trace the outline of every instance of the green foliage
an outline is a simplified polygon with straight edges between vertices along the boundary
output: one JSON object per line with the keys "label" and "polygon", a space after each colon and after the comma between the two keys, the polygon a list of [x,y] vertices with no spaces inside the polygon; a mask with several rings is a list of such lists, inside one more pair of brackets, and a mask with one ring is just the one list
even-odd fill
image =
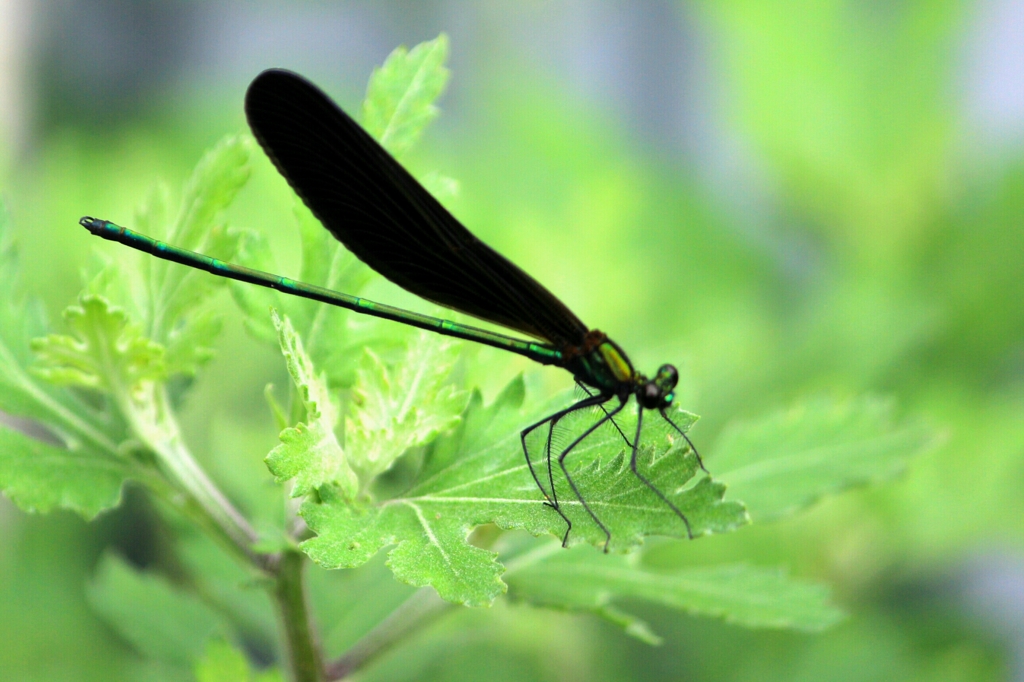
{"label": "green foliage", "polygon": [[[90,284],[90,288],[114,296],[128,305],[133,318],[141,325],[148,337],[164,346],[167,375],[180,374],[191,376],[213,356],[212,344],[220,330],[220,319],[203,305],[215,291],[224,286],[224,282],[205,273],[134,253],[134,267],[127,268],[111,266]],[[205,253],[213,257],[228,261],[233,259],[238,248],[239,235],[227,229],[220,217],[249,178],[252,141],[246,136],[228,136],[205,154],[185,184],[177,212],[172,215],[170,192],[164,185],[157,185],[135,216],[138,229],[180,247]]]}
{"label": "green foliage", "polygon": [[0,204],[0,288],[5,293],[4,304],[0,306],[0,409],[11,414],[42,419],[50,415],[44,406],[47,401],[53,398],[26,373],[25,369],[31,362],[28,351],[28,339],[42,331],[44,324],[39,307],[26,302],[20,285],[18,255],[11,232],[5,207]]}
{"label": "green foliage", "polygon": [[[709,16],[730,26],[724,34],[731,71],[744,94],[737,108],[754,143],[779,171],[779,178],[788,185],[788,196],[820,226],[831,226],[837,234],[853,236],[859,230],[860,257],[872,259],[889,251],[909,235],[905,228],[922,219],[948,178],[952,116],[945,90],[938,85],[947,72],[950,56],[944,47],[954,29],[963,23],[964,4],[948,1],[911,3],[878,25],[879,17],[866,5],[847,8],[842,2],[787,1],[784,9],[751,2],[706,5]],[[805,21],[791,21],[792,13],[799,13]]]}
{"label": "green foliage", "polygon": [[[37,420],[59,439],[60,445],[40,442],[0,425],[0,489],[25,511],[47,512],[60,508],[72,510],[89,519],[120,502],[122,486],[131,468],[110,450],[113,441],[100,431],[99,419],[71,395],[56,391],[36,378],[41,376],[72,384],[82,382],[92,386],[109,385],[107,372],[145,373],[150,349],[133,341],[115,350],[138,361],[131,369],[117,359],[104,368],[95,356],[90,357],[84,343],[64,337],[53,337],[52,352],[71,363],[51,375],[30,366],[29,335],[42,327],[36,306],[25,302],[18,290],[17,254],[7,229],[6,214],[0,211],[0,282],[10,288],[0,307],[0,409],[14,416]],[[114,329],[124,332],[123,318],[105,319],[103,302],[89,300],[93,320],[85,321],[86,311],[77,307],[79,330],[95,343],[106,344],[109,340],[106,334]],[[101,329],[90,329],[92,323],[98,323]],[[105,322],[113,326],[102,329]]]}
{"label": "green foliage", "polygon": [[278,483],[294,479],[292,497],[301,497],[328,483],[336,483],[347,499],[352,499],[358,490],[358,479],[346,459],[333,430],[338,420],[338,412],[328,392],[325,379],[315,375],[311,361],[305,353],[301,342],[287,318],[282,320],[275,311],[272,316],[279,333],[282,352],[290,375],[301,396],[308,421],[286,429],[279,435],[282,443],[268,454],[266,462]]}
{"label": "green foliage", "polygon": [[450,430],[459,422],[469,395],[448,382],[461,346],[452,340],[421,330],[409,343],[404,352],[392,362],[386,363],[371,351],[366,349],[352,394],[352,407],[346,419],[346,443],[352,453],[353,464],[365,479],[372,480],[389,469],[399,457],[411,449],[430,443],[439,434]]}
{"label": "green foliage", "polygon": [[195,666],[196,682],[285,682],[279,671],[273,670],[256,673],[251,668],[245,654],[224,641],[216,640],[211,640],[203,657]]}
{"label": "green foliage", "polygon": [[782,571],[739,565],[680,569],[670,572],[657,572],[646,568],[638,561],[639,555],[607,557],[581,552],[555,552],[548,546],[516,559],[509,572],[510,596],[536,604],[567,609],[592,611],[622,626],[628,634],[653,644],[661,641],[641,619],[619,610],[616,604],[624,600],[643,600],[696,615],[724,617],[727,621],[750,627],[790,628],[812,632],[829,628],[842,618],[843,613],[830,604],[829,590],[820,585],[788,579]]}
{"label": "green foliage", "polygon": [[123,638],[141,653],[150,658],[176,665],[185,665],[198,658],[203,652],[210,637],[223,631],[218,615],[195,597],[178,589],[162,577],[138,572],[113,555],[106,555],[97,568],[95,577],[87,592],[90,603],[99,615]]}
{"label": "green foliage", "polygon": [[853,486],[892,477],[902,472],[910,459],[923,453],[936,443],[934,430],[921,423],[894,423],[891,401],[869,398],[837,402],[819,398],[753,421],[731,425],[723,432],[714,449],[716,475],[728,483],[730,491],[744,502],[754,519],[765,521],[794,513],[823,497]]}
{"label": "green foliage", "polygon": [[[255,287],[232,284],[231,293],[252,336],[280,350],[293,388],[280,405],[268,388],[280,442],[264,458],[271,475],[261,484],[240,481],[240,472],[214,467],[224,491],[199,466],[225,455],[193,456],[196,431],[179,427],[202,369],[213,355],[222,322],[211,301],[224,280],[119,248],[64,314],[65,329],[48,333],[36,306],[19,295],[17,258],[4,221],[0,224],[0,410],[40,425],[57,442],[45,443],[0,425],[0,490],[27,512],[69,509],[88,519],[119,505],[124,482],[133,481],[156,498],[154,516],[176,541],[163,545],[153,570],[140,571],[106,553],[86,594],[93,609],[136,652],[176,671],[193,670],[200,681],[282,679],[278,671],[256,673],[240,649],[222,640],[255,642],[282,662],[297,642],[313,646],[317,635],[301,632],[312,622],[338,628],[339,654],[359,654],[383,638],[404,636],[427,620],[450,604],[489,605],[504,594],[526,606],[595,613],[649,644],[676,633],[674,624],[646,623],[659,608],[747,627],[819,632],[842,619],[825,586],[750,564],[762,556],[732,556],[715,535],[790,515],[848,488],[894,477],[937,440],[932,430],[916,419],[896,420],[890,402],[869,397],[837,402],[809,398],[782,412],[773,403],[750,413],[767,415],[725,427],[712,449],[701,448],[713,477],[700,471],[695,453],[658,414],[646,413],[636,466],[686,515],[696,543],[650,542],[652,535],[685,540],[688,527],[630,468],[631,449],[610,423],[581,442],[564,463],[583,497],[611,532],[610,554],[597,552],[607,539],[572,492],[564,471],[544,458],[546,431],[533,432],[525,461],[519,430],[569,403],[566,395],[544,401],[517,376],[488,403],[472,381],[476,360],[458,343]],[[157,186],[138,212],[134,227],[174,244],[261,269],[278,271],[269,241],[261,232],[228,229],[223,215],[249,178],[250,138],[231,135],[204,155],[184,187],[177,210],[166,186]],[[409,51],[397,49],[371,78],[364,107],[365,126],[395,155],[405,154],[439,112],[435,104],[446,83],[447,39],[442,35]],[[779,377],[746,371],[747,364],[793,367],[807,359],[799,351],[754,349],[755,316],[745,308],[736,320],[714,321],[709,363],[738,364],[719,394],[718,421]],[[304,281],[357,294],[375,275],[341,247],[298,201],[294,206]],[[623,262],[610,226],[644,200],[641,182],[591,164],[585,193],[576,196],[608,254],[587,254],[616,268]],[[283,575],[281,556],[298,557],[296,546],[323,569],[313,580],[317,618],[309,618],[284,585],[301,585],[301,575]],[[714,291],[698,260],[684,288],[658,288],[669,306],[715,308]],[[564,418],[552,436],[556,451],[602,416],[596,408]],[[872,356],[865,350],[850,363],[881,369],[911,343],[923,325]],[[271,448],[248,436],[249,425],[229,424],[228,448],[253,458]],[[564,216],[532,214],[531,201],[508,211],[516,227],[545,230]],[[716,236],[696,252],[718,263],[742,262]],[[618,286],[600,305],[636,307],[644,293]],[[676,565],[654,567],[650,552],[668,546],[681,547]],[[423,176],[429,188],[450,198],[458,185],[439,174]],[[623,433],[633,434],[637,419],[633,401],[616,420]],[[573,527],[563,551],[564,520],[543,499],[554,494]],[[670,416],[689,434],[697,416],[679,409]],[[429,588],[402,601],[409,588],[383,578],[388,570],[407,585]],[[538,491],[529,467],[548,489]],[[589,146],[599,137],[576,132]],[[577,238],[568,228],[556,240]],[[238,508],[230,499],[247,490]]]}
{"label": "green foliage", "polygon": [[[523,386],[517,379],[487,408],[477,392],[466,412],[464,428],[440,438],[436,448],[440,462],[432,462],[429,454],[419,480],[404,493],[367,509],[356,508],[323,490],[320,501],[303,506],[302,515],[318,536],[302,546],[317,563],[332,568],[360,566],[386,545],[398,544],[389,556],[389,565],[399,578],[413,585],[433,585],[446,600],[474,605],[488,603],[505,590],[496,556],[468,542],[469,531],[482,524],[493,523],[503,529],[559,536],[565,532],[564,520],[550,508],[538,503],[538,492],[524,461],[517,426],[535,421],[537,414],[522,412]],[[611,425],[586,439],[578,455],[589,463],[574,468],[573,479],[612,532],[611,548],[622,552],[640,543],[644,535],[656,533],[686,538],[686,529],[679,518],[633,475],[624,456],[624,443]],[[661,443],[645,441],[640,465],[653,484],[663,489],[688,518],[695,535],[731,530],[747,521],[742,505],[720,501],[725,488],[704,478],[691,488],[684,487],[698,469],[693,453],[668,441],[666,426],[661,429]],[[586,514],[578,500],[569,499],[568,484],[562,479],[564,493],[559,502],[574,526],[569,542],[603,545],[606,537]],[[585,415],[566,419],[566,429],[576,433],[586,427]]]}
{"label": "green foliage", "polygon": [[38,441],[10,429],[0,428],[0,486],[7,497],[25,511],[45,513],[59,508],[75,511],[90,520],[104,510],[115,507],[120,503],[122,486],[129,472],[125,463],[107,455],[88,450],[61,448]]}
{"label": "green foliage", "polygon": [[38,375],[55,385],[88,388],[106,393],[133,392],[141,383],[162,380],[166,375],[163,364],[164,348],[143,336],[139,327],[131,326],[124,311],[111,306],[109,302],[98,296],[82,296],[79,305],[66,308],[64,318],[74,335],[51,335],[34,341],[32,346],[40,361],[40,367],[35,370]]}
{"label": "green foliage", "polygon": [[395,49],[381,67],[375,69],[371,76],[363,106],[363,125],[393,156],[400,157],[417,142],[424,130],[440,113],[434,103],[444,90],[449,74],[444,64],[448,51],[448,38],[442,33],[436,39],[419,44],[410,51],[403,47]]}
{"label": "green foliage", "polygon": [[13,416],[33,419],[48,425],[72,445],[84,440],[96,442],[104,440],[95,425],[82,417],[83,406],[71,396],[57,390],[33,376],[30,369],[34,361],[30,351],[30,339],[46,329],[38,302],[27,300],[21,290],[17,251],[10,233],[5,210],[0,205],[0,284],[5,294],[0,305],[0,410]]}
{"label": "green foliage", "polygon": [[[328,308],[314,301],[284,295],[274,290],[231,282],[232,295],[244,314],[246,328],[257,338],[276,347],[278,343],[278,334],[268,315],[268,310],[273,309],[288,317],[299,334],[309,355],[327,376],[330,384],[338,386],[350,386],[363,347],[392,348],[396,341],[382,331],[379,324],[356,324],[349,311]],[[302,253],[302,264],[297,278],[302,281],[357,295],[375,275],[367,266],[357,259],[326,231],[299,200],[295,199],[293,212],[298,228]],[[240,242],[238,260],[242,265],[270,272],[280,271],[266,238],[258,232],[244,231]]]}

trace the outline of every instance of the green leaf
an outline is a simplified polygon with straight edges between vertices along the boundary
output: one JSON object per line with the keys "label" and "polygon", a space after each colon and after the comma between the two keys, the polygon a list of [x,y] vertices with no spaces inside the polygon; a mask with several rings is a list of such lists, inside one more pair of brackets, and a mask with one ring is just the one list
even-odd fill
{"label": "green leaf", "polygon": [[391,500],[386,507],[358,511],[327,491],[322,491],[322,504],[305,504],[301,513],[308,525],[320,536],[302,544],[302,548],[317,563],[327,568],[350,568],[364,564],[385,546],[398,543],[390,552],[388,564],[398,579],[415,586],[432,585],[445,600],[471,606],[487,605],[506,590],[500,576],[504,569],[496,561],[497,554],[469,545],[467,538],[473,524],[465,521],[455,514],[446,515],[418,499]]}
{"label": "green leaf", "polygon": [[35,360],[29,348],[31,339],[46,332],[42,306],[36,300],[26,300],[20,290],[20,272],[18,254],[8,221],[6,210],[0,200],[0,411],[46,423],[63,434],[74,431],[87,432],[91,430],[81,405],[70,396],[41,381],[29,373],[28,368]]}
{"label": "green leaf", "polygon": [[891,478],[904,470],[909,460],[937,442],[935,431],[918,422],[897,423],[893,418],[891,401],[866,397],[841,402],[822,398],[748,422],[734,424],[726,428],[715,445],[709,467],[729,486],[730,496],[743,500],[754,519],[761,521],[782,517],[803,509],[822,497],[854,486]]}
{"label": "green leaf", "polygon": [[742,565],[688,568],[668,572],[646,569],[638,560],[638,555],[608,556],[582,551],[563,552],[542,547],[509,565],[508,579],[511,597],[538,605],[566,609],[592,611],[622,625],[628,633],[650,643],[659,641],[643,622],[617,608],[619,601],[637,599],[683,611],[692,615],[720,617],[729,622],[749,627],[786,628],[815,632],[830,627],[843,618],[843,613],[830,604],[829,589],[822,585],[789,579],[781,570],[756,568]]}
{"label": "green leaf", "polygon": [[[271,307],[285,314],[303,339],[307,352],[319,369],[327,374],[330,385],[347,386],[353,382],[355,369],[365,346],[381,347],[385,338],[390,345],[395,334],[394,325],[378,320],[364,321],[359,325],[350,324],[352,313],[343,309],[288,295],[269,289],[232,281],[231,290],[236,302],[246,315],[245,326],[257,339],[277,343],[277,333],[267,313]],[[299,276],[301,281],[352,294],[358,294],[376,274],[349,252],[326,230],[297,198],[294,211],[301,241],[303,262]],[[265,235],[254,232],[244,232],[241,236],[237,260],[245,266],[269,272],[279,272]],[[382,324],[390,327],[382,334]]]}
{"label": "green leaf", "polygon": [[[248,332],[261,341],[277,344],[278,335],[271,321],[269,313],[271,309],[283,310],[289,317],[293,317],[293,307],[285,303],[286,297],[275,290],[233,280],[229,282],[232,297],[245,316],[244,323]],[[242,230],[239,234],[239,241],[236,257],[237,262],[243,266],[262,271],[275,273],[279,271],[268,241],[264,233],[254,230]]]}
{"label": "green leaf", "polygon": [[254,674],[244,653],[225,641],[216,639],[210,641],[204,656],[195,666],[196,682],[285,682],[278,670],[270,670]]}
{"label": "green leaf", "polygon": [[177,326],[169,331],[166,337],[165,371],[168,376],[179,375],[194,376],[199,368],[215,356],[213,341],[218,337],[222,327],[222,319],[220,314],[213,310],[200,310],[189,317],[188,323]]}
{"label": "green leaf", "polygon": [[41,362],[34,372],[57,385],[76,386],[107,392],[123,387],[131,389],[143,381],[161,379],[165,376],[164,347],[141,335],[139,327],[129,324],[125,310],[112,306],[103,296],[83,295],[77,306],[71,306],[64,310],[64,317],[74,336],[52,334],[46,337],[33,340],[32,347]]}
{"label": "green leaf", "polygon": [[275,476],[275,481],[281,483],[295,478],[291,497],[300,497],[308,494],[325,484],[341,478],[340,484],[347,497],[355,496],[358,488],[358,480],[350,469],[344,470],[344,454],[332,431],[327,429],[324,420],[312,416],[310,425],[302,423],[285,429],[278,435],[281,443],[268,454],[265,460],[269,469]]}
{"label": "green leaf", "polygon": [[272,317],[279,334],[280,344],[289,373],[302,398],[308,421],[280,433],[281,444],[273,449],[266,458],[266,463],[278,482],[294,479],[292,497],[301,497],[328,483],[337,483],[348,500],[354,497],[358,489],[358,479],[349,464],[333,430],[338,420],[338,412],[330,397],[325,378],[317,374],[312,362],[305,352],[301,341],[287,317],[283,321],[274,310]]}
{"label": "green leaf", "polygon": [[[67,391],[58,389],[31,372],[30,366],[36,361],[31,352],[32,339],[47,330],[39,301],[26,301],[19,290],[18,254],[9,229],[6,212],[0,201],[0,412],[42,423],[50,433],[64,442],[70,452],[97,451],[110,452],[116,447],[105,431],[108,427],[96,412]],[[9,485],[8,495],[19,496],[22,507],[45,511],[56,505],[66,506],[90,518],[103,509],[117,504],[119,498],[120,478],[115,490],[97,481],[96,490],[81,497],[76,490],[63,488],[64,478],[48,482],[56,487],[48,493],[40,476],[45,473],[36,466],[39,460],[28,461],[21,459],[31,448],[12,446],[0,468],[7,468],[0,476],[0,488]]]}
{"label": "green leaf", "polygon": [[448,383],[448,377],[458,357],[459,344],[447,338],[421,330],[410,343],[402,357],[387,366],[370,350],[365,351],[363,365],[358,371],[352,399],[353,407],[346,419],[346,443],[353,465],[363,476],[364,480],[371,480],[391,467],[395,460],[410,448],[426,444],[439,434],[452,428],[458,423],[467,403],[468,394]]}
{"label": "green leaf", "polygon": [[[136,253],[133,258],[121,257],[107,267],[115,271],[116,277],[102,272],[91,288],[94,292],[107,293],[110,285],[117,284],[119,288],[113,296],[131,306],[131,317],[140,321],[146,335],[167,347],[167,374],[194,375],[200,366],[213,356],[213,342],[220,330],[220,321],[201,305],[226,282],[201,271]],[[225,261],[233,260],[238,247],[240,233],[228,230],[219,220],[221,212],[232,202],[250,175],[249,159],[252,142],[248,136],[235,135],[224,138],[203,156],[185,185],[177,213],[172,216],[170,191],[162,184],[156,186],[136,213],[135,224],[140,231],[180,247],[200,252]]]}
{"label": "green leaf", "polygon": [[[346,310],[294,297],[281,296],[288,299],[286,311],[294,310],[302,324],[297,325],[317,366],[326,373],[332,384],[346,387],[351,385],[364,348],[382,348],[386,345],[393,345],[403,337],[403,332],[392,323],[375,318],[368,318]],[[359,294],[368,283],[380,276],[346,249],[327,231],[300,200],[296,199],[293,211],[300,234],[302,247],[302,266],[299,277],[304,281],[318,283],[327,288],[352,294]]]}
{"label": "green leaf", "polygon": [[363,125],[394,157],[401,157],[418,139],[427,125],[438,115],[439,111],[433,103],[444,90],[449,73],[443,65],[447,55],[448,43],[446,35],[442,33],[436,39],[419,44],[410,51],[403,47],[396,48],[381,67],[374,70],[369,82],[363,108]]}
{"label": "green leaf", "polygon": [[20,508],[25,511],[46,513],[56,508],[71,510],[90,520],[101,512],[119,505],[123,483],[128,475],[125,463],[90,451],[65,449],[41,442],[9,429],[0,428],[0,490]]}
{"label": "green leaf", "polygon": [[215,224],[221,212],[229,206],[250,177],[251,169],[249,163],[253,142],[249,135],[232,135],[224,138],[203,156],[185,185],[180,210],[168,235],[168,240],[183,248],[202,251],[214,256],[223,244],[223,235],[212,234],[210,230]]}
{"label": "green leaf", "polygon": [[[522,455],[519,430],[536,420],[536,414],[525,415],[518,409],[522,396],[521,380],[517,380],[489,408],[474,394],[461,428],[437,440],[418,480],[401,495],[366,508],[355,507],[325,489],[318,504],[309,500],[300,512],[317,536],[301,546],[318,563],[329,568],[360,566],[381,549],[393,545],[388,564],[399,579],[415,586],[432,585],[445,600],[472,605],[487,604],[505,589],[495,554],[468,544],[467,536],[474,527],[487,523],[540,535],[550,533],[561,538],[566,528],[560,516],[545,504]],[[687,537],[684,523],[630,471],[621,436],[610,424],[587,437],[569,464],[574,482],[612,532],[611,549],[624,552],[640,544],[645,535],[654,534]],[[695,535],[728,531],[746,522],[745,510],[738,503],[721,501],[725,487],[706,478],[687,485],[698,469],[694,454],[672,440],[669,427],[653,418],[645,427],[638,468],[687,516]],[[574,522],[569,542],[603,545],[606,537],[572,496],[564,477],[557,477],[562,511]],[[580,412],[564,420],[566,432],[580,434],[597,419],[597,414]],[[680,426],[686,430],[695,418],[679,412]],[[629,433],[629,416],[619,423]],[[542,481],[547,472],[538,471]]]}
{"label": "green leaf", "polygon": [[108,553],[100,562],[94,579],[87,589],[86,595],[91,606],[107,623],[142,654],[159,660],[177,664],[188,664],[202,655],[210,637],[223,630],[217,614],[190,594],[183,593],[161,576],[136,571],[118,557]]}

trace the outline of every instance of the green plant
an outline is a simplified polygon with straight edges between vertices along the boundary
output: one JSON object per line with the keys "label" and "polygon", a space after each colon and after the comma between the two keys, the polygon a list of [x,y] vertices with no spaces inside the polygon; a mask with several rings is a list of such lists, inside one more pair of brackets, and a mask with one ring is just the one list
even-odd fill
{"label": "green plant", "polygon": [[[657,635],[621,604],[635,599],[747,626],[821,631],[842,617],[821,585],[788,578],[782,571],[742,565],[653,568],[644,563],[646,535],[686,536],[677,519],[630,475],[618,435],[610,428],[587,439],[576,479],[611,524],[615,553],[607,556],[582,545],[603,545],[604,536],[575,506],[566,505],[574,522],[573,549],[561,550],[562,520],[544,506],[522,459],[518,430],[571,398],[537,399],[517,377],[489,403],[455,379],[462,346],[449,340],[238,284],[230,288],[252,335],[280,348],[293,384],[284,403],[265,392],[282,441],[264,459],[278,487],[262,489],[244,512],[198,463],[176,419],[178,407],[216,346],[220,318],[206,304],[225,283],[201,272],[123,252],[90,275],[78,302],[65,310],[66,333],[48,334],[35,306],[18,297],[16,254],[5,225],[0,225],[0,410],[26,420],[50,437],[41,439],[0,427],[0,489],[25,511],[72,510],[89,519],[120,504],[126,482],[148,490],[175,539],[173,569],[139,570],[111,553],[102,558],[87,594],[95,611],[169,678],[191,669],[200,680],[279,679],[281,671],[252,672],[240,644],[261,642],[294,680],[342,679],[457,605],[486,606],[505,594],[521,604],[598,613],[644,641],[657,643]],[[729,428],[708,455],[715,478],[698,479],[695,456],[652,421],[645,433],[645,461],[656,480],[670,482],[697,535],[733,531],[749,520],[765,521],[797,512],[822,496],[898,473],[907,459],[933,441],[932,431],[917,423],[894,423],[888,403],[869,397],[842,401],[812,398],[793,408]],[[277,270],[268,243],[259,233],[227,229],[220,216],[248,179],[253,144],[247,136],[231,136],[216,146],[199,162],[174,213],[169,190],[157,187],[136,217],[135,228],[183,247],[266,270]],[[433,104],[445,86],[445,37],[407,51],[399,47],[371,79],[363,112],[366,128],[397,156],[407,151],[438,112]],[[299,203],[295,213],[303,256],[299,279],[355,294],[374,274],[341,248]],[[321,574],[305,585],[308,559],[324,569],[355,569],[327,587]],[[442,198],[457,190],[456,182],[435,173],[423,181]],[[340,635],[319,631],[343,621]],[[563,426],[579,432],[580,415]],[[374,558],[388,548],[387,567]],[[681,412],[684,429],[697,418]]]}

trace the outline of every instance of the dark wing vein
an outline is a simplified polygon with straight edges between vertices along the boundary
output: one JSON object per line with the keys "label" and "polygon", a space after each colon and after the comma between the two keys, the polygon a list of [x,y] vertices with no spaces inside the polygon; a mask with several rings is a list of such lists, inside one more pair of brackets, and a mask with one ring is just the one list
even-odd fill
{"label": "dark wing vein", "polygon": [[283,176],[327,229],[359,258],[394,283],[434,303],[531,335],[560,347],[581,344],[588,328],[558,299],[533,278],[471,234],[396,161],[316,86],[294,73],[277,69],[263,72],[251,83],[246,96],[246,114],[253,133]]}

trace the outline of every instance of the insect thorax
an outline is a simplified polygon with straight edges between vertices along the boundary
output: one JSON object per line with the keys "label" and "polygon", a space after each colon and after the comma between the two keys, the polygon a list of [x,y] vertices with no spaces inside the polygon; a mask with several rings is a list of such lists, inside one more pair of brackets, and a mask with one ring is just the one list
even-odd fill
{"label": "insect thorax", "polygon": [[621,348],[602,333],[595,330],[587,336],[591,343],[578,350],[567,367],[579,381],[594,387],[606,395],[618,395],[624,397],[633,391],[638,377],[628,357]]}

